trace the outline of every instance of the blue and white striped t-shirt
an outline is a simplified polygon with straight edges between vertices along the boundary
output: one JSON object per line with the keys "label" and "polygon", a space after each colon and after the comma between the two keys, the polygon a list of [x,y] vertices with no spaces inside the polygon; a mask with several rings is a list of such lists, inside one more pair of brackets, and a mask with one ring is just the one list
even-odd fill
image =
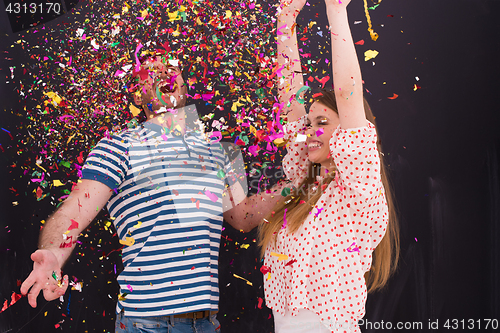
{"label": "blue and white striped t-shirt", "polygon": [[220,144],[211,144],[205,140],[204,135],[195,131],[188,131],[184,134],[175,135],[159,125],[149,122],[107,138],[102,139],[90,153],[83,168],[82,178],[99,181],[115,191],[108,203],[107,207],[116,227],[119,238],[134,245],[124,245],[123,256],[124,271],[117,277],[122,294],[127,293],[124,300],[120,300],[117,305],[117,312],[124,310],[127,316],[159,316],[206,310],[217,310],[219,297],[218,282],[218,252],[223,219],[222,214],[222,194],[230,167],[229,159]]}

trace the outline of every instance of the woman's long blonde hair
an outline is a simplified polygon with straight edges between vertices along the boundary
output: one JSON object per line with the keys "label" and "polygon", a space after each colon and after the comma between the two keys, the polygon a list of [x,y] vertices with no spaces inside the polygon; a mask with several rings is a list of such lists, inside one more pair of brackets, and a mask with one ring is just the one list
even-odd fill
{"label": "woman's long blonde hair", "polygon": [[[335,176],[336,170],[330,170],[326,177],[319,184],[315,177],[320,175],[320,165],[309,162],[307,175],[298,188],[293,188],[289,195],[280,199],[270,214],[264,218],[264,222],[260,224],[258,232],[259,240],[258,244],[261,248],[261,254],[263,258],[267,245],[271,242],[276,242],[276,236],[282,227],[285,214],[289,234],[297,231],[308,216],[318,200]],[[383,156],[380,153],[381,165],[381,176],[389,211],[389,219],[386,234],[374,251],[371,269],[365,273],[366,284],[369,293],[380,289],[385,286],[390,276],[395,272],[399,258],[399,226],[392,195],[392,190],[388,178]],[[314,100],[338,113],[335,95],[334,91],[322,91],[322,95]],[[364,104],[366,119],[376,125],[374,117],[366,100],[364,100]],[[378,151],[381,152],[380,139],[377,143]]]}

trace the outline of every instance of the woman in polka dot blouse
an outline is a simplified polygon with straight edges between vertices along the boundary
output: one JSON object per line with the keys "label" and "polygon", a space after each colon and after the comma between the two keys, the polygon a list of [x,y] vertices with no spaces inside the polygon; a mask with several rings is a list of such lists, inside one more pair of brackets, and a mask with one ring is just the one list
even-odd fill
{"label": "woman in polka dot blouse", "polygon": [[266,303],[274,312],[276,333],[319,332],[360,332],[358,321],[364,316],[367,292],[382,288],[396,267],[399,250],[398,228],[383,165],[380,156],[373,116],[363,96],[362,77],[348,22],[346,7],[351,0],[325,0],[331,38],[334,91],[323,91],[306,113],[300,93],[305,90],[301,70],[294,20],[307,0],[282,0],[278,16],[278,61],[282,69],[279,81],[279,97],[287,117],[284,139],[287,143],[287,154],[283,160],[284,170],[289,181],[290,194],[282,198],[260,225],[259,238],[262,248]]}

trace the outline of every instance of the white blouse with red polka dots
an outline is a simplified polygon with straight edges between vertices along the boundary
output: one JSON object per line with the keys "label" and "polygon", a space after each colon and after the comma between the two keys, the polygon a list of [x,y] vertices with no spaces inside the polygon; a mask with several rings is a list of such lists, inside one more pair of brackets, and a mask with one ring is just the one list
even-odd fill
{"label": "white blouse with red polka dots", "polygon": [[[318,315],[322,323],[334,332],[361,332],[356,322],[364,316],[366,298],[367,294],[364,275],[370,268],[372,259],[372,252],[384,236],[388,221],[388,209],[380,173],[380,159],[376,144],[377,138],[375,127],[368,121],[366,127],[347,129],[337,128],[329,142],[330,150],[340,175],[337,181],[333,180],[325,190],[308,217],[297,232],[288,235],[286,227],[278,233],[276,248],[272,241],[266,248],[264,265],[270,268],[270,274],[264,275],[266,305],[284,316],[286,312],[296,315],[299,309],[309,309]],[[287,177],[296,187],[306,175],[309,161],[305,142],[297,142],[296,136],[305,126],[305,116],[285,126],[285,139],[289,142],[287,146],[288,153],[283,160],[283,166]]]}

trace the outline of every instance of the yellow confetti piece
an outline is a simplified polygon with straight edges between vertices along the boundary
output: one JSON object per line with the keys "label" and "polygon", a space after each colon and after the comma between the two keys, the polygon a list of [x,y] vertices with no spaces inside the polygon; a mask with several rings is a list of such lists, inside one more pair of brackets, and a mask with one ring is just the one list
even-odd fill
{"label": "yellow confetti piece", "polygon": [[273,252],[272,251],[270,255],[273,256],[279,257],[278,258],[279,261],[287,260],[288,258],[288,256],[286,255]]}
{"label": "yellow confetti piece", "polygon": [[366,50],[364,56],[365,54],[365,61],[367,61],[376,57],[379,53],[378,51],[374,50]]}
{"label": "yellow confetti piece", "polygon": [[136,107],[131,103],[129,107],[129,109],[133,116],[135,117],[140,114],[141,110],[140,109]]}
{"label": "yellow confetti piece", "polygon": [[369,14],[367,0],[364,0],[364,5],[365,13],[367,20],[368,25],[368,29],[367,29],[369,32],[372,40],[375,41],[378,39],[378,34],[373,30],[372,25],[371,19]]}
{"label": "yellow confetti piece", "polygon": [[135,239],[132,237],[126,237],[126,240],[120,240],[119,243],[126,246],[131,246],[135,243]]}
{"label": "yellow confetti piece", "polygon": [[239,247],[245,249],[249,249],[247,248],[251,245],[249,244],[243,244]]}
{"label": "yellow confetti piece", "polygon": [[137,224],[132,227],[136,228],[139,228],[141,226],[142,222],[140,221],[139,220]]}
{"label": "yellow confetti piece", "polygon": [[53,185],[57,187],[58,186],[63,186],[64,184],[59,180],[53,180]]}
{"label": "yellow confetti piece", "polygon": [[226,14],[225,19],[227,19],[232,17],[232,15],[231,11],[227,10],[226,9]]}
{"label": "yellow confetti piece", "polygon": [[46,169],[45,169],[41,166],[38,164],[34,164],[37,166],[46,172],[47,172]]}
{"label": "yellow confetti piece", "polygon": [[235,277],[241,279],[247,282],[248,285],[253,286],[252,282],[251,282],[246,279],[235,274],[232,275]]}
{"label": "yellow confetti piece", "polygon": [[268,281],[271,277],[271,273],[269,271],[268,273],[267,279]]}
{"label": "yellow confetti piece", "polygon": [[237,107],[239,106],[243,106],[245,104],[239,103],[239,100],[235,102],[233,102],[232,108],[231,106],[231,111],[235,112],[237,111]]}

